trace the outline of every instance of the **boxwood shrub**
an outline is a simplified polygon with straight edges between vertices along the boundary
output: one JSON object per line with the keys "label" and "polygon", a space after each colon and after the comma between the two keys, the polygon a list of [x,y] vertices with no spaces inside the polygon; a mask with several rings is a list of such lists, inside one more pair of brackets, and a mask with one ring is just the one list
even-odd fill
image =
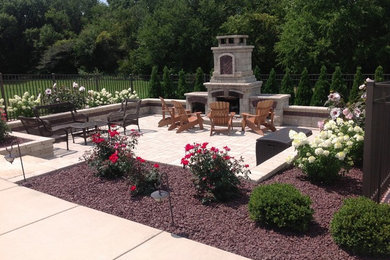
{"label": "boxwood shrub", "polygon": [[336,212],[331,222],[331,233],[334,240],[338,245],[356,254],[362,255],[385,256],[390,256],[390,205],[384,204],[378,204],[365,197],[360,197],[356,198],[350,198],[345,200],[343,205],[338,212]]}
{"label": "boxwood shrub", "polygon": [[250,218],[262,225],[268,225],[274,227],[290,229],[290,230],[302,232],[307,230],[310,222],[312,220],[313,210],[311,207],[311,201],[309,197],[300,193],[300,191],[290,184],[274,183],[275,184],[262,185],[254,189],[250,197],[249,208]]}

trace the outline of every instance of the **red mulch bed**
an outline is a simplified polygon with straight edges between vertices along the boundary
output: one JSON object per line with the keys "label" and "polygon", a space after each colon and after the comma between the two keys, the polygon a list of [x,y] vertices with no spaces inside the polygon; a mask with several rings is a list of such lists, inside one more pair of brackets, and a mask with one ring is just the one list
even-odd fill
{"label": "red mulch bed", "polygon": [[243,196],[231,202],[222,204],[216,203],[207,206],[203,205],[194,197],[195,193],[189,170],[174,166],[166,165],[161,165],[160,169],[168,174],[171,191],[175,225],[171,228],[168,202],[158,203],[149,197],[130,198],[128,184],[123,180],[110,181],[97,178],[85,163],[52,174],[39,176],[30,180],[24,185],[66,200],[173,233],[237,254],[254,259],[371,259],[354,256],[339,248],[333,241],[329,232],[330,221],[335,211],[339,209],[344,198],[357,196],[362,194],[362,172],[358,169],[353,169],[335,185],[326,187],[321,187],[314,185],[307,181],[299,169],[293,168],[275,176],[263,183],[281,182],[293,184],[305,194],[309,195],[313,202],[312,206],[315,212],[314,220],[306,234],[298,234],[290,232],[260,227],[250,220],[247,207],[250,193],[256,184],[245,180],[242,185]]}
{"label": "red mulch bed", "polygon": [[11,136],[6,137],[3,141],[0,141],[0,148],[2,148],[10,146],[12,142],[16,141],[20,144],[30,141],[29,139],[20,138],[13,136],[9,135]]}

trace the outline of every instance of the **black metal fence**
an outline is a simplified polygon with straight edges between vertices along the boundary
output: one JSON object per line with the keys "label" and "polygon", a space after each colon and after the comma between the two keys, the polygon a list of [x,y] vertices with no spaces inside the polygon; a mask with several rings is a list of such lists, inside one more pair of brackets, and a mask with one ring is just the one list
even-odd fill
{"label": "black metal fence", "polygon": [[[112,93],[130,88],[136,91],[140,98],[145,98],[149,97],[149,85],[150,75],[107,76],[105,75],[90,75],[68,74],[0,74],[0,94],[4,101],[6,108],[9,106],[9,99],[16,95],[21,96],[26,92],[37,97],[41,92],[42,96],[46,88],[51,88],[54,83],[63,86],[72,86],[72,82],[77,82],[80,86],[84,86],[87,92],[89,90],[99,91],[105,88],[108,92]],[[342,74],[343,78],[349,89],[352,87],[354,74]],[[195,74],[186,74],[186,82],[191,89],[194,84],[195,78]],[[292,80],[297,87],[301,74],[290,74]],[[318,78],[319,74],[308,74],[313,87]],[[270,74],[260,74],[258,79],[265,83]],[[276,74],[276,81],[280,86],[284,74]],[[177,87],[178,75],[171,75],[174,87]],[[210,76],[204,73],[204,82],[210,81]],[[385,80],[390,80],[390,74],[384,74]],[[374,74],[366,74],[363,76],[373,78]],[[327,74],[328,81],[331,81],[332,74]],[[8,115],[9,120],[13,118],[12,113]],[[159,79],[162,79],[161,74]]]}
{"label": "black metal fence", "polygon": [[367,86],[366,114],[365,129],[364,152],[363,175],[363,191],[364,195],[380,203],[381,198],[390,186],[390,82],[375,83],[371,82]]}

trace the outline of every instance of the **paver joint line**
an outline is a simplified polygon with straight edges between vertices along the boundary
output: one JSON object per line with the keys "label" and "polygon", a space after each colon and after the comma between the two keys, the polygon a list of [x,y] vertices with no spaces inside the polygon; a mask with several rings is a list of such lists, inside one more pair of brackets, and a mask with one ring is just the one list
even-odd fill
{"label": "paver joint line", "polygon": [[69,208],[58,212],[43,218],[37,220],[27,224],[21,226],[16,228],[0,234],[0,236],[10,233],[23,228],[31,225],[36,223],[47,219],[60,214],[73,209],[81,206],[77,205],[76,205],[74,206]]}
{"label": "paver joint line", "polygon": [[10,189],[20,187],[18,186],[11,186],[13,187],[3,188],[5,189],[0,189],[0,192],[5,191]]}
{"label": "paver joint line", "polygon": [[137,245],[126,251],[118,256],[114,258],[112,259],[115,260],[130,252],[135,249],[147,242],[164,232],[162,229],[160,232],[152,236],[141,243]]}

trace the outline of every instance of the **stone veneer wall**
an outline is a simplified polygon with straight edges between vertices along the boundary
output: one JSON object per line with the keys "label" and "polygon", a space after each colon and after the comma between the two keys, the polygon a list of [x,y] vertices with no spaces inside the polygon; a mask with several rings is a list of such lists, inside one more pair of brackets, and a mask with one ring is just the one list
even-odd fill
{"label": "stone veneer wall", "polygon": [[318,127],[317,122],[329,118],[329,111],[327,107],[302,106],[293,106],[295,105],[284,108],[283,115],[283,125],[295,125],[311,127]]}

